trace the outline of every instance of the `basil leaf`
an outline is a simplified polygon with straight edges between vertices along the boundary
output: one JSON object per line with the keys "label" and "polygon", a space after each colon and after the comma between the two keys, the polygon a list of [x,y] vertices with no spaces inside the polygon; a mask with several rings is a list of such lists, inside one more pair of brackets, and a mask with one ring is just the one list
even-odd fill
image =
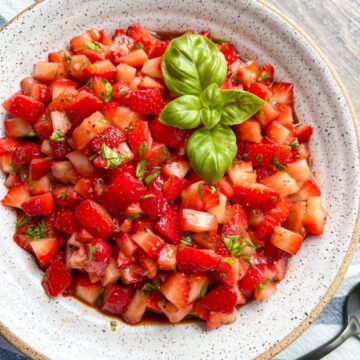
{"label": "basil leaf", "polygon": [[238,90],[225,90],[221,91],[223,103],[222,109],[221,124],[226,125],[232,125],[239,124],[247,120],[255,114],[263,106],[265,102],[261,99],[255,95],[249,92]]}
{"label": "basil leaf", "polygon": [[209,183],[215,183],[221,178],[232,163],[236,155],[237,151],[236,138],[234,133],[231,128],[220,124],[218,124],[210,130],[205,128],[199,129],[193,132],[187,143],[186,151],[195,172]]}
{"label": "basil leaf", "polygon": [[220,121],[222,112],[221,111],[220,109],[211,109],[203,108],[200,112],[201,120],[204,125],[207,129],[211,129],[212,128]]}
{"label": "basil leaf", "polygon": [[212,41],[203,36],[195,34],[186,34],[172,40],[166,50],[162,62],[162,73],[167,87],[176,95],[200,95],[209,85],[214,83],[219,85],[224,81],[227,71],[227,64],[223,55]]}
{"label": "basil leaf", "polygon": [[201,95],[200,98],[202,105],[206,108],[212,109],[216,109],[221,107],[223,101],[222,98],[222,93],[220,89],[217,84],[212,84],[206,88]]}
{"label": "basil leaf", "polygon": [[103,52],[104,50],[104,48],[102,44],[94,40],[93,41],[84,43],[83,47],[84,49],[88,49],[99,52]]}
{"label": "basil leaf", "polygon": [[191,95],[184,95],[168,103],[163,109],[160,115],[160,121],[168,125],[179,128],[184,129],[191,129],[195,128],[199,126],[201,122],[200,116],[201,104],[199,97]]}
{"label": "basil leaf", "polygon": [[146,170],[147,162],[146,160],[142,160],[137,163],[136,172],[136,177],[141,181],[143,180]]}
{"label": "basil leaf", "polygon": [[109,102],[111,100],[112,96],[112,87],[110,83],[107,79],[101,79],[102,83],[104,84],[105,90],[104,98],[104,102]]}

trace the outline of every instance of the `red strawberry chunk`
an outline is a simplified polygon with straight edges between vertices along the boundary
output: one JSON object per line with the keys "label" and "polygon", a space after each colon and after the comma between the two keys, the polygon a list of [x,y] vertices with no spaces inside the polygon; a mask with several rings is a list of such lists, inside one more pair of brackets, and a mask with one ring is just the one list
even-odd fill
{"label": "red strawberry chunk", "polygon": [[308,142],[313,133],[313,129],[311,126],[307,125],[300,125],[295,127],[295,135],[299,142],[300,143],[304,143]]}
{"label": "red strawberry chunk", "polygon": [[85,254],[86,254],[87,260],[84,266],[84,270],[90,273],[102,274],[110,262],[111,254],[111,249],[109,245],[105,241],[101,239],[93,239],[87,244],[83,245]]}
{"label": "red strawberry chunk", "polygon": [[160,290],[166,298],[168,300],[173,304],[179,309],[184,309],[188,306],[189,302],[190,286],[189,282],[189,278],[184,273],[178,272],[169,274],[165,281],[161,286]]}
{"label": "red strawberry chunk", "polygon": [[30,244],[35,255],[41,267],[46,267],[54,256],[55,256],[58,250],[59,244],[59,240],[56,238],[44,238],[42,239],[41,239],[30,241]]}
{"label": "red strawberry chunk", "polygon": [[220,312],[225,313],[229,313],[233,312],[235,306],[237,301],[237,296],[234,288],[227,286],[228,285],[221,284],[209,292],[204,298],[200,300],[200,304],[206,308],[212,311]]}
{"label": "red strawberry chunk", "polygon": [[149,229],[148,230],[147,228],[142,231],[140,231],[133,235],[132,238],[135,243],[149,256],[153,258],[154,257],[158,254],[165,245],[166,244],[164,240],[160,237],[155,234]]}
{"label": "red strawberry chunk", "polygon": [[64,159],[71,151],[72,153],[72,149],[68,143],[65,139],[60,140],[55,141],[51,140],[50,142],[50,145],[54,159]]}
{"label": "red strawberry chunk", "polygon": [[102,145],[104,142],[109,148],[113,149],[119,146],[121,142],[125,142],[125,137],[123,133],[117,128],[111,126],[95,136],[95,138],[91,141],[90,145],[92,149],[95,153],[99,153]]}
{"label": "red strawberry chunk", "polygon": [[216,218],[214,215],[204,212],[194,210],[190,209],[181,209],[179,216],[180,228],[185,231],[189,231],[197,233],[209,232],[216,231],[218,227],[218,223]]}
{"label": "red strawberry chunk", "polygon": [[239,59],[238,55],[233,45],[229,43],[223,43],[221,47],[221,51],[223,54],[229,66]]}
{"label": "red strawberry chunk", "polygon": [[182,245],[178,246],[176,258],[177,262],[177,266],[180,271],[187,272],[197,272],[208,271],[214,269],[218,265],[221,260],[221,257],[211,251],[196,249],[192,247],[188,246],[183,247]]}
{"label": "red strawberry chunk", "polygon": [[278,192],[260,184],[246,184],[241,185],[234,186],[235,200],[244,206],[254,208],[268,209],[276,206],[280,199],[280,196]]}
{"label": "red strawberry chunk", "polygon": [[186,189],[190,184],[190,180],[183,178],[176,177],[178,176],[171,175],[168,179],[164,184],[163,189],[163,193],[165,197],[168,201],[172,201],[179,197],[182,191]]}
{"label": "red strawberry chunk", "polygon": [[116,315],[121,314],[130,302],[134,293],[133,289],[129,287],[125,287],[113,284],[108,286],[105,290],[102,303],[101,310],[109,314]]}
{"label": "red strawberry chunk", "polygon": [[262,239],[265,238],[271,234],[276,226],[277,226],[279,222],[272,216],[270,215],[266,215],[260,225],[256,228],[255,235],[258,239]]}
{"label": "red strawberry chunk", "polygon": [[164,215],[169,209],[169,205],[166,199],[159,194],[155,194],[147,192],[146,194],[141,197],[140,201],[140,205],[141,207],[149,217],[150,219],[155,220],[160,217]]}
{"label": "red strawberry chunk", "polygon": [[31,237],[26,235],[20,234],[14,234],[13,238],[16,243],[21,247],[27,251],[31,253],[33,252],[30,242],[32,239]]}
{"label": "red strawberry chunk", "polygon": [[79,225],[74,211],[69,210],[65,209],[59,209],[55,211],[54,216],[54,224],[55,228],[65,233],[70,235],[77,231]]}
{"label": "red strawberry chunk", "polygon": [[50,264],[43,277],[42,284],[47,294],[52,297],[58,296],[61,293],[70,285],[71,279],[71,275],[69,270],[64,264],[60,256],[56,256]]}
{"label": "red strawberry chunk", "polygon": [[20,184],[11,188],[2,200],[1,203],[4,205],[18,208],[22,208],[22,204],[27,200],[28,200],[30,196],[29,191],[27,184]]}
{"label": "red strawberry chunk", "polygon": [[95,237],[99,237],[105,239],[113,232],[114,226],[112,220],[110,216],[107,212],[102,206],[91,200],[87,199],[87,200],[82,201],[75,211],[77,218],[81,225]]}
{"label": "red strawberry chunk", "polygon": [[281,104],[286,105],[291,107],[293,104],[293,84],[289,83],[279,83],[275,82],[272,86],[272,93],[271,100]]}
{"label": "red strawberry chunk", "polygon": [[178,244],[180,241],[181,236],[180,233],[177,214],[175,210],[171,207],[168,207],[167,211],[163,214],[157,222],[155,226],[156,231],[166,238],[170,240],[173,244]]}
{"label": "red strawberry chunk", "polygon": [[28,142],[20,145],[12,152],[12,163],[15,168],[19,168],[24,165],[31,162],[34,158],[38,158],[42,156],[42,153],[39,145],[32,143]]}
{"label": "red strawberry chunk", "polygon": [[62,186],[54,189],[53,192],[54,199],[57,206],[62,208],[69,209],[73,209],[78,205],[79,205],[82,200],[82,198],[74,189],[74,187],[70,186]]}
{"label": "red strawberry chunk", "polygon": [[122,171],[108,187],[106,187],[99,197],[100,202],[110,211],[117,213],[131,204],[139,201],[141,197],[145,194],[146,188],[143,183],[128,173]]}
{"label": "red strawberry chunk", "polygon": [[253,166],[273,166],[275,160],[273,159],[276,158],[279,163],[283,164],[287,162],[291,153],[291,147],[286,145],[264,144],[250,144],[246,146],[245,152],[246,156],[246,160],[252,162]]}
{"label": "red strawberry chunk", "polygon": [[45,109],[45,105],[43,103],[32,98],[24,95],[17,95],[12,99],[11,104],[8,110],[9,113],[15,116],[19,117],[24,118],[32,122],[34,122],[39,119],[39,118]]}
{"label": "red strawberry chunk", "polygon": [[174,128],[176,127],[169,126],[160,122],[159,118],[156,118],[149,123],[150,130],[153,137],[155,141],[162,143],[168,146],[173,149],[178,149],[182,144],[185,140],[187,135],[187,131],[182,129]]}
{"label": "red strawberry chunk", "polygon": [[34,159],[31,161],[29,170],[30,172],[30,176],[31,180],[38,180],[44,176],[50,171],[51,167],[51,160],[47,158],[41,158],[39,159]]}
{"label": "red strawberry chunk", "polygon": [[26,200],[22,203],[22,208],[27,215],[34,216],[38,216],[51,214],[54,210],[54,200],[53,196],[51,192],[49,192],[45,194],[32,197]]}
{"label": "red strawberry chunk", "polygon": [[21,145],[21,141],[20,141],[17,139],[9,137],[4,137],[6,138],[0,138],[0,154],[11,153],[20,145]]}
{"label": "red strawberry chunk", "polygon": [[251,266],[248,270],[244,277],[239,281],[239,286],[240,290],[244,292],[249,290],[253,290],[259,284],[264,281],[264,277],[262,272],[255,266]]}
{"label": "red strawberry chunk", "polygon": [[138,90],[131,95],[130,102],[130,109],[135,112],[142,114],[149,114],[158,115],[161,111],[164,106],[164,101],[159,90],[157,89],[149,89],[145,90]]}
{"label": "red strawberry chunk", "polygon": [[148,125],[147,121],[137,120],[133,120],[127,128],[127,133],[126,133],[129,144],[137,160],[146,159],[150,156],[153,142]]}

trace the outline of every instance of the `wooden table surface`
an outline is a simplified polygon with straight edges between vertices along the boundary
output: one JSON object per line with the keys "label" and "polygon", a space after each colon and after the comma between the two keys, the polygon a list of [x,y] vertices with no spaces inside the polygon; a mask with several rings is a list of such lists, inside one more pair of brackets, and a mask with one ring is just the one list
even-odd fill
{"label": "wooden table surface", "polygon": [[349,93],[358,117],[360,119],[360,0],[267,0],[267,2],[283,12],[289,18],[302,28],[316,43],[331,62],[337,71],[346,88]]}

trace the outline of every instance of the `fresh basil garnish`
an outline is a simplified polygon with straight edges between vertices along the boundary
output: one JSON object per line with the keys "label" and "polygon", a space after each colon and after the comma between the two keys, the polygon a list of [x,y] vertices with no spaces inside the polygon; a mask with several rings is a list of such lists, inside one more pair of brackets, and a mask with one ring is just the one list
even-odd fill
{"label": "fresh basil garnish", "polygon": [[219,124],[211,129],[202,128],[195,131],[189,139],[186,147],[186,151],[197,174],[203,178],[209,183],[214,183],[223,176],[232,163],[236,155],[237,151],[236,138],[234,132],[229,127]]}

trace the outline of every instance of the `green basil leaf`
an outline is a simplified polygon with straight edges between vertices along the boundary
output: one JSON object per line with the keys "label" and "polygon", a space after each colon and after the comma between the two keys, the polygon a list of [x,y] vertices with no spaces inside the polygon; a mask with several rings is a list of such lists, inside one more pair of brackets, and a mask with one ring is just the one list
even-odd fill
{"label": "green basil leaf", "polygon": [[162,62],[162,73],[167,87],[176,95],[200,95],[205,88],[214,83],[219,85],[224,81],[227,71],[227,64],[223,55],[212,41],[203,36],[195,34],[186,34],[172,40],[166,50]]}
{"label": "green basil leaf", "polygon": [[238,90],[222,90],[222,96],[223,102],[222,111],[221,124],[226,125],[232,125],[239,124],[247,120],[255,114],[263,106],[265,102],[261,99],[255,95],[249,92]]}
{"label": "green basil leaf", "polygon": [[103,52],[104,50],[104,48],[102,44],[94,40],[93,41],[84,43],[83,47],[84,49],[88,49],[99,52]]}
{"label": "green basil leaf", "polygon": [[104,102],[109,102],[111,100],[112,96],[112,86],[108,80],[107,79],[103,79],[100,81],[102,81],[105,87]]}
{"label": "green basil leaf", "polygon": [[217,84],[214,83],[207,87],[203,92],[200,97],[200,99],[202,104],[205,108],[214,109],[220,108],[222,104],[222,94],[220,89]]}
{"label": "green basil leaf", "polygon": [[204,125],[207,129],[211,129],[212,128],[220,121],[221,117],[221,113],[222,113],[220,109],[212,109],[203,108],[200,112],[201,120]]}
{"label": "green basil leaf", "polygon": [[184,95],[168,103],[163,109],[160,115],[160,121],[168,125],[179,128],[184,129],[191,129],[195,128],[199,126],[201,122],[200,116],[201,104],[199,97],[192,95]]}
{"label": "green basil leaf", "polygon": [[236,138],[234,133],[231,128],[220,124],[211,129],[202,128],[193,132],[187,143],[186,151],[195,172],[209,183],[216,183],[224,174],[231,165],[236,155],[237,151]]}

